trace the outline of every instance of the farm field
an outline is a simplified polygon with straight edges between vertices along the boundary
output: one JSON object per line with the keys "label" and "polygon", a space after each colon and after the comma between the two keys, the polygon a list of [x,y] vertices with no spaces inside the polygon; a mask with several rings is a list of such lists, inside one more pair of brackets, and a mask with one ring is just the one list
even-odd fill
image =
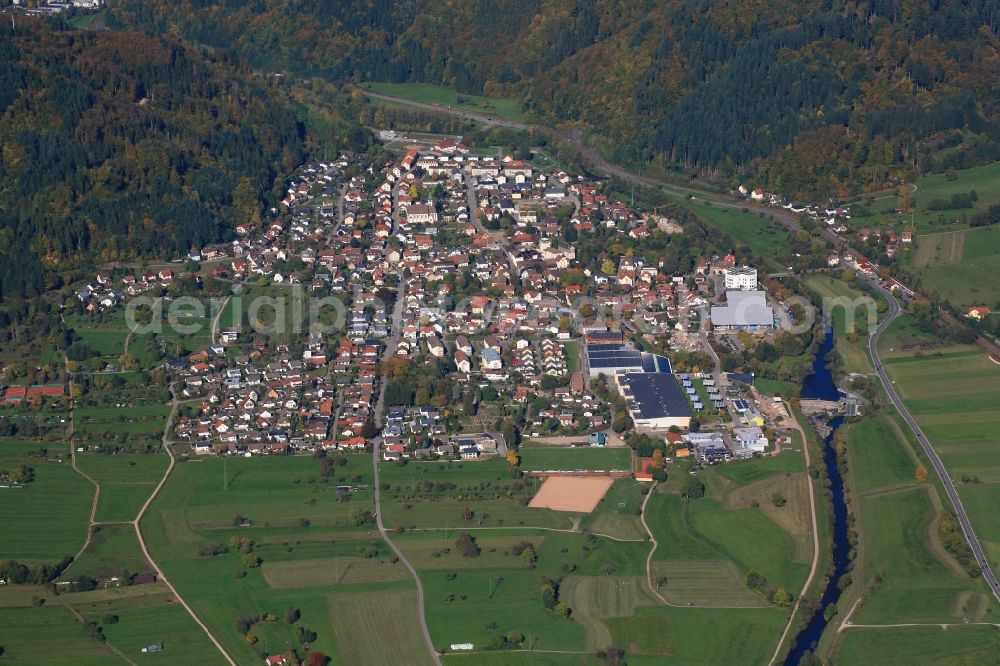
{"label": "farm field", "polygon": [[917,236],[916,247],[903,269],[915,277],[922,288],[934,293],[958,306],[987,305],[992,306],[1000,300],[1000,286],[994,278],[993,270],[1000,258],[1000,225],[958,230]]}
{"label": "farm field", "polygon": [[170,410],[168,405],[151,404],[120,408],[114,407],[79,408],[74,413],[74,425],[77,433],[99,434],[108,433],[143,434],[148,435],[162,432],[165,420]]}
{"label": "farm field", "polygon": [[134,574],[152,572],[152,568],[143,556],[133,526],[129,525],[116,524],[94,526],[91,542],[78,560],[74,562],[64,575],[62,580],[72,580],[81,575],[85,575],[100,581],[115,577],[123,577],[123,571]]}
{"label": "farm field", "polygon": [[373,592],[363,591],[330,595],[331,626],[339,646],[340,664],[411,664],[415,666],[432,663],[414,615],[417,602],[416,593],[411,584],[408,588],[387,589]]}
{"label": "farm field", "polygon": [[632,539],[645,540],[647,536],[638,515],[643,497],[640,491],[642,487],[630,479],[620,479],[615,481],[591,514],[585,515],[582,521],[582,529],[588,529],[597,533],[607,534],[620,539]]}
{"label": "farm field", "polygon": [[[315,565],[316,560],[363,557],[383,564],[390,571],[388,550],[367,524],[351,525],[348,512],[355,506],[371,510],[371,488],[346,494],[347,501],[338,501],[337,486],[371,485],[370,456],[348,456],[346,466],[334,466],[332,478],[322,479],[320,462],[311,457],[206,458],[179,463],[141,524],[152,553],[179,590],[239,663],[252,663],[262,658],[257,651],[276,646],[299,645],[295,627],[304,625],[319,635],[311,648],[332,656],[335,664],[350,664],[341,658],[334,620],[335,613],[361,612],[356,606],[334,607],[337,592],[363,591],[369,594],[396,583],[330,584],[319,578],[322,568]],[[250,632],[258,638],[257,646],[251,647],[236,627],[238,617],[260,613],[276,613],[279,621],[255,623]],[[248,566],[238,544],[241,539],[252,540],[252,554],[262,566]],[[301,621],[294,627],[279,619],[290,606],[301,610]],[[198,555],[204,545],[212,542],[227,549],[216,555]],[[296,571],[274,564],[301,561],[310,562]],[[252,521],[250,527],[234,527],[236,513]],[[287,586],[293,577],[302,582],[302,586]],[[279,578],[269,581],[265,572]]]}
{"label": "farm field", "polygon": [[582,470],[597,470],[602,471],[631,469],[631,450],[627,448],[581,447],[541,447],[528,444],[519,450],[522,460],[521,466],[525,471]]}
{"label": "farm field", "polygon": [[520,103],[515,99],[488,97],[461,93],[444,86],[421,83],[368,83],[364,86],[371,91],[424,103],[465,108],[470,111],[487,114],[515,121],[524,121],[524,116],[520,109]]}
{"label": "farm field", "polygon": [[881,488],[915,484],[915,476],[917,465],[908,444],[900,441],[887,416],[874,416],[850,425],[846,428],[848,448],[854,484],[858,492],[865,493]]}
{"label": "farm field", "polygon": [[994,518],[996,503],[1000,498],[1000,412],[995,408],[1000,402],[1000,366],[992,362],[979,348],[970,346],[953,346],[930,352],[922,356],[902,352],[890,353],[883,362],[902,398],[938,452],[957,486],[963,502],[992,561],[1000,562],[1000,528]]}
{"label": "farm field", "polygon": [[959,622],[980,620],[990,606],[981,584],[968,578],[940,546],[929,541],[937,538],[934,518],[936,514],[927,495],[933,488],[926,486],[862,497],[858,514],[863,538],[861,568],[868,582],[877,574],[882,580],[851,619],[854,623],[881,624],[916,622]]}
{"label": "farm field", "polygon": [[64,447],[60,444],[31,442],[16,440],[0,440],[0,468],[24,464],[34,469],[34,480],[20,488],[0,488],[0,513],[3,517],[4,536],[0,541],[0,559],[15,559],[26,564],[45,563],[53,564],[77,552],[86,539],[88,521],[95,489],[89,482],[73,470],[67,456],[65,462],[52,462],[27,455],[43,446],[51,450]]}
{"label": "farm field", "polygon": [[97,513],[95,519],[99,522],[131,521],[135,519],[139,510],[148,498],[166,470],[169,461],[165,454],[118,454],[114,455],[85,453],[77,455],[78,467],[98,482],[101,487]]}
{"label": "farm field", "polygon": [[946,630],[938,627],[903,627],[887,629],[856,629],[845,632],[838,654],[838,663],[850,664],[875,663],[890,666],[910,666],[914,664],[932,666],[975,666],[993,661],[1000,647],[1000,635],[994,627],[970,625],[966,626],[950,626]]}

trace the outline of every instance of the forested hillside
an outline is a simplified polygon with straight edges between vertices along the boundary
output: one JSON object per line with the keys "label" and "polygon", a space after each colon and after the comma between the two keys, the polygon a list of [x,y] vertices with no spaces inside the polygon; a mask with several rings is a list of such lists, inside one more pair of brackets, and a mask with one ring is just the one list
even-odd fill
{"label": "forested hillside", "polygon": [[658,162],[666,166],[697,167],[717,174],[756,171],[759,180],[779,191],[813,193],[876,187],[912,172],[966,165],[1000,158],[1000,127],[995,110],[1000,88],[1000,3],[996,0],[860,0],[843,4],[821,0],[760,2],[751,0],[465,0],[458,2],[355,0],[344,2],[305,0],[227,2],[204,0],[110,0],[112,23],[181,34],[200,43],[233,50],[257,68],[289,70],[341,80],[421,81],[451,85],[463,92],[515,96],[541,118],[583,121],[606,152],[621,161]]}
{"label": "forested hillside", "polygon": [[[176,39],[113,31],[90,32],[62,29],[45,20],[18,19],[16,29],[0,24],[0,294],[4,299],[30,297],[59,284],[66,270],[86,262],[103,262],[145,256],[166,257],[230,237],[234,221],[259,219],[264,207],[280,198],[285,178],[313,149],[304,114],[276,84],[243,68],[206,60]],[[327,141],[336,141],[340,128],[328,126],[313,129]]]}

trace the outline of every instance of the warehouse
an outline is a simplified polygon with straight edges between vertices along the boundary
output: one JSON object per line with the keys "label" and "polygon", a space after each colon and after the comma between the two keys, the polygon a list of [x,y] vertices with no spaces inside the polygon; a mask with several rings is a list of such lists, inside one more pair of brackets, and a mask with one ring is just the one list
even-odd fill
{"label": "warehouse", "polygon": [[689,404],[674,375],[669,373],[629,372],[614,376],[619,391],[626,400],[629,411],[636,428],[640,430],[666,430],[674,426],[685,429],[689,427],[692,414]]}
{"label": "warehouse", "polygon": [[628,345],[621,344],[587,344],[586,353],[590,378],[602,374],[609,376],[625,372],[670,373],[671,367],[668,359],[663,356],[646,352],[641,352]]}

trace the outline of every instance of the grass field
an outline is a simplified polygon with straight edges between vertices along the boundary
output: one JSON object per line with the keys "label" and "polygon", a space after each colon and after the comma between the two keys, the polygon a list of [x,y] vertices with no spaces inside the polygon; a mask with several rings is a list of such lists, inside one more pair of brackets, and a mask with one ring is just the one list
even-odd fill
{"label": "grass field", "polygon": [[[541,480],[513,479],[505,460],[496,457],[488,460],[439,463],[410,463],[403,466],[393,463],[383,463],[380,468],[380,478],[389,485],[382,494],[384,520],[387,526],[409,526],[435,528],[458,524],[464,509],[469,508],[475,512],[474,526],[522,526],[571,527],[572,517],[568,514],[547,509],[528,508],[526,504],[541,484]],[[434,491],[433,486],[448,486],[448,490]]]}
{"label": "grass field", "polygon": [[[271,588],[260,567],[245,569],[238,548],[214,557],[199,557],[199,546],[210,541],[226,544],[232,536],[254,540],[254,551],[266,568],[277,562],[363,556],[362,551],[374,548],[375,560],[387,559],[387,550],[370,525],[350,526],[347,514],[354,505],[371,509],[371,459],[367,456],[349,456],[347,466],[335,467],[332,479],[320,479],[320,463],[311,457],[210,458],[179,463],[141,524],[152,553],[169,577],[239,663],[255,663],[260,657],[235,628],[235,620],[245,614],[268,612],[281,614],[292,605],[302,611],[301,623],[319,634],[312,648],[334,656],[334,664],[343,664],[333,621],[334,614],[361,612],[356,605],[334,608],[332,600],[338,591],[377,591],[382,584],[368,583],[361,587],[350,584]],[[253,629],[259,648],[298,645],[294,627],[282,622],[256,624]],[[347,502],[338,502],[336,485],[368,484],[370,488],[351,493]],[[238,513],[254,523],[248,528],[233,527],[233,518]],[[245,578],[235,579],[237,571],[247,571]],[[304,518],[310,522],[307,528],[299,522]],[[228,489],[222,474],[228,473]]]}
{"label": "grass field", "polygon": [[876,304],[883,299],[861,290],[837,278],[825,275],[809,275],[804,277],[803,284],[818,294],[823,300],[824,317],[827,317],[835,335],[834,344],[844,373],[867,373],[873,370],[865,345],[869,331],[876,325],[879,318]]}
{"label": "grass field", "polygon": [[539,447],[528,444],[519,450],[522,460],[522,467],[525,471],[580,470],[598,470],[602,471],[631,469],[631,450],[627,448],[579,447]]}
{"label": "grass field", "polygon": [[464,108],[468,110],[516,121],[523,121],[524,117],[517,99],[486,97],[469,94],[459,93],[448,87],[430,84],[418,83],[369,83],[365,86],[372,91],[423,103]]}
{"label": "grass field", "polygon": [[[131,659],[166,664],[214,663],[221,658],[217,650],[183,607],[178,604],[166,588],[158,584],[131,588],[105,590],[89,593],[76,593],[65,595],[63,599],[85,618],[100,623],[109,642]],[[163,642],[164,652],[153,655],[142,655],[142,647],[159,642]],[[117,623],[108,623],[103,620],[109,614],[117,616]]]}
{"label": "grass field", "polygon": [[626,649],[628,664],[641,666],[666,663],[700,664],[767,663],[779,635],[787,618],[786,612],[775,609],[729,609],[671,608],[659,606],[639,608],[633,618],[618,618],[607,620],[614,644]]}
{"label": "grass field", "polygon": [[573,619],[584,627],[587,648],[595,650],[612,644],[611,632],[602,620],[609,618],[630,616],[641,606],[657,605],[661,603],[649,589],[645,577],[601,576],[582,576],[572,575],[563,582],[561,589],[562,598],[573,610]]}
{"label": "grass field", "polygon": [[863,570],[868,580],[877,575],[882,580],[851,619],[855,622],[872,624],[920,622],[980,620],[989,605],[979,583],[953,570],[954,564],[944,561],[928,547],[928,539],[937,537],[933,523],[934,512],[926,494],[931,489],[914,488],[901,491],[864,497],[861,501],[860,514],[863,539]]}
{"label": "grass field", "polygon": [[783,268],[783,260],[790,252],[787,230],[779,223],[768,220],[751,213],[745,213],[732,209],[706,206],[700,203],[677,200],[680,204],[692,211],[712,225],[727,233],[739,243],[751,249],[758,262],[770,264],[778,268]]}
{"label": "grass field", "polygon": [[838,656],[838,663],[849,664],[875,663],[890,666],[926,665],[931,666],[975,666],[995,662],[1000,651],[1000,631],[990,626],[961,626],[944,629],[928,626],[870,630],[866,629],[857,629],[846,632]]}
{"label": "grass field", "polygon": [[150,404],[124,408],[110,407],[80,408],[74,413],[74,425],[77,432],[94,434],[109,433],[144,434],[148,435],[162,432],[165,420],[170,411],[168,405]]}
{"label": "grass field", "polygon": [[984,305],[993,306],[1000,298],[1000,286],[994,278],[992,270],[1000,257],[1000,225],[959,230],[918,236],[915,250],[904,269],[919,280],[922,287],[959,306]]}
{"label": "grass field", "polygon": [[582,519],[582,528],[622,539],[646,539],[646,534],[638,514],[643,498],[640,492],[641,487],[631,479],[618,479],[612,486],[593,511]]}
{"label": "grass field", "polygon": [[660,594],[672,603],[681,606],[692,604],[697,607],[759,607],[763,608],[769,605],[766,600],[750,591],[745,585],[742,572],[732,562],[725,560],[657,560],[651,564],[651,574],[654,582],[661,577],[667,577],[667,584],[659,590]]}
{"label": "grass field", "polygon": [[340,649],[341,664],[411,664],[415,666],[432,663],[414,615],[417,603],[416,592],[410,587],[372,592],[360,591],[347,594],[338,594],[330,596],[331,626]]}
{"label": "grass field", "polygon": [[847,440],[854,482],[858,492],[863,493],[879,488],[906,483],[915,483],[916,463],[898,439],[886,416],[878,416],[865,419],[849,426]]}
{"label": "grass field", "polygon": [[101,643],[88,637],[83,627],[69,611],[55,603],[39,608],[0,608],[0,644],[5,648],[0,662],[5,663],[43,664],[55,666],[100,666],[111,663],[123,663]]}
{"label": "grass field", "polygon": [[78,467],[97,481],[101,487],[96,520],[113,522],[134,520],[139,511],[166,470],[169,461],[165,454],[127,454],[115,455],[93,454],[78,454]]}
{"label": "grass field", "polygon": [[71,580],[81,575],[87,575],[100,581],[115,577],[121,577],[124,571],[131,573],[144,573],[153,571],[142,554],[133,525],[99,525],[94,527],[91,543],[62,578]]}
{"label": "grass field", "polygon": [[266,562],[261,567],[262,573],[270,588],[290,588],[349,584],[402,581],[410,579],[410,575],[403,565],[398,563],[394,564],[372,558],[352,557],[337,557],[313,560],[302,560]]}
{"label": "grass field", "polygon": [[[44,562],[53,564],[66,556],[75,554],[85,542],[94,489],[92,485],[72,469],[69,462],[49,462],[40,458],[28,457],[28,453],[38,449],[42,444],[17,440],[0,440],[0,468],[23,463],[34,469],[34,480],[21,488],[0,488],[0,516],[3,516],[4,536],[0,541],[0,559],[15,559],[29,564]],[[62,444],[45,444],[51,450]]]}

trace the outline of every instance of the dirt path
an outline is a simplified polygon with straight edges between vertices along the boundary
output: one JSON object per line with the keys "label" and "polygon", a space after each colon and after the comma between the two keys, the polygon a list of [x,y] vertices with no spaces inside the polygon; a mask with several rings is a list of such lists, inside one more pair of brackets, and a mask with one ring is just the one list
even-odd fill
{"label": "dirt path", "polygon": [[169,580],[157,562],[152,558],[141,530],[141,521],[146,512],[158,495],[165,484],[176,464],[176,460],[170,446],[169,435],[179,402],[172,384],[170,390],[172,396],[170,413],[166,421],[161,441],[170,459],[168,467],[163,476],[132,522],[142,551],[144,556],[156,572],[158,579],[166,585],[178,603],[182,605],[196,623],[204,632],[230,666],[237,666],[235,662],[208,627],[198,616]]}
{"label": "dirt path", "polygon": [[[811,522],[813,541],[813,556],[809,574],[798,595],[788,621],[769,662],[769,666],[775,663],[783,645],[790,632],[797,613],[800,607],[802,599],[811,586],[818,568],[819,554],[818,522],[814,486],[811,478],[807,483],[810,506]],[[785,406],[791,418],[793,426],[800,434],[807,473],[811,464],[809,443],[805,433],[789,404],[786,401]]]}
{"label": "dirt path", "polygon": [[646,521],[646,511],[649,500],[653,495],[657,484],[655,480],[645,497],[641,507],[640,519],[642,524],[648,535],[653,547],[647,555],[645,566],[647,585],[654,595],[662,601],[665,605],[673,607],[680,607],[670,602],[661,594],[652,581],[651,570],[651,564],[654,553],[658,547],[658,543],[653,534]]}
{"label": "dirt path", "polygon": [[224,300],[218,312],[212,321],[210,334],[210,338],[213,344],[216,344],[216,339],[219,320],[226,309],[231,298],[231,295]]}
{"label": "dirt path", "polygon": [[[93,529],[96,524],[96,516],[100,495],[100,484],[93,478],[79,468],[76,455],[76,447],[73,440],[75,429],[75,402],[71,399],[67,437],[71,458],[71,468],[79,475],[91,483],[95,489],[91,510],[88,522],[87,538],[81,548],[75,555],[69,566],[63,572],[63,576],[79,559],[92,542]],[[72,395],[72,375],[68,369],[68,359],[66,359],[67,365],[67,376],[70,377],[69,382],[70,395]]]}
{"label": "dirt path", "polygon": [[523,531],[530,530],[550,531],[551,532],[589,534],[618,542],[628,543],[633,542],[647,542],[647,539],[625,539],[602,533],[580,530],[578,524],[573,528],[556,528],[532,526],[511,526],[481,527],[452,527],[448,528],[442,527],[409,528],[407,531],[417,532],[418,531],[452,531],[459,530],[463,531],[484,530],[519,530]]}

